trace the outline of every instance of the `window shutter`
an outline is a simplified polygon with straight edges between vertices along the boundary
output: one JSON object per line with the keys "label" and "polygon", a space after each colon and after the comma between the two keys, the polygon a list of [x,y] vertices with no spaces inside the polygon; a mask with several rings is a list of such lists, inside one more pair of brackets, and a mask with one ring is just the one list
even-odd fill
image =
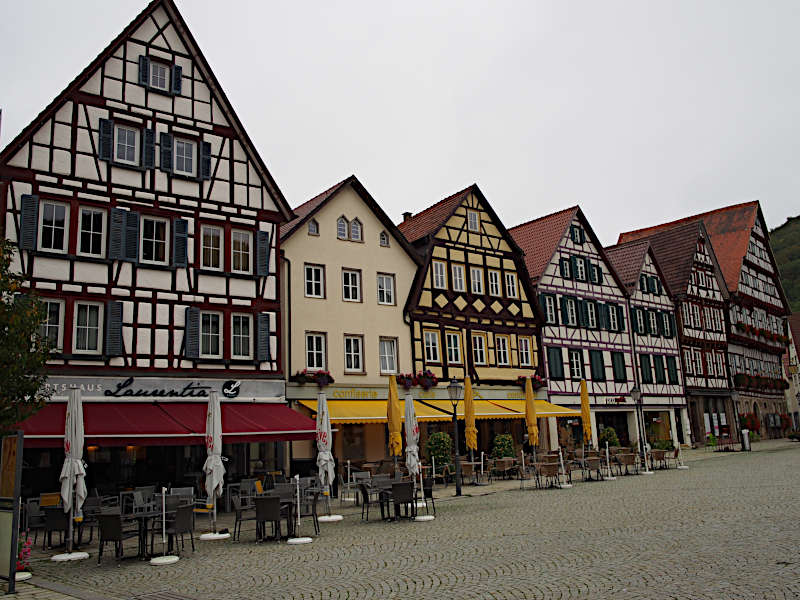
{"label": "window shutter", "polygon": [[257,231],[256,248],[256,275],[263,277],[269,275],[270,236],[268,232],[264,231]]}
{"label": "window shutter", "polygon": [[176,95],[180,95],[182,91],[182,67],[178,65],[172,65],[171,76],[171,89],[172,93]]}
{"label": "window shutter", "polygon": [[596,266],[595,264],[596,272],[597,284],[602,284],[603,282],[603,270],[601,265],[597,264]]}
{"label": "window shutter", "polygon": [[565,260],[567,259],[561,258],[559,261],[559,266],[560,274],[562,278],[567,278],[567,275],[565,265]]}
{"label": "window shutter", "polygon": [[577,257],[575,256],[570,256],[570,262],[571,272],[572,278],[577,280],[577,269],[576,271]]}
{"label": "window shutter", "polygon": [[587,280],[591,282],[593,282],[593,272],[592,274],[593,264],[587,259],[583,259],[584,263],[585,271]]}
{"label": "window shutter", "polygon": [[165,133],[161,133],[160,138],[160,170],[171,173],[173,169],[173,138],[171,134]]}
{"label": "window shutter", "polygon": [[271,360],[270,328],[270,315],[267,313],[260,313],[257,317],[257,360],[262,362]]}
{"label": "window shutter", "polygon": [[155,165],[155,131],[152,129],[144,129],[142,137],[143,137],[141,163],[143,169],[152,169]]}
{"label": "window shutter", "polygon": [[673,337],[677,335],[676,322],[676,320],[673,312],[669,314],[672,336],[669,337]]}
{"label": "window shutter", "polygon": [[124,249],[125,222],[127,211],[117,207],[113,207],[110,212],[109,238],[108,241],[108,255],[111,260],[125,260]]}
{"label": "window shutter", "polygon": [[564,378],[563,360],[561,348],[547,348],[549,375],[551,379],[559,380]]}
{"label": "window shutter", "polygon": [[106,313],[105,326],[105,354],[109,356],[121,356],[123,353],[122,330],[122,303],[118,301],[107,301],[105,308]]}
{"label": "window shutter", "polygon": [[99,131],[98,152],[100,160],[109,161],[113,160],[113,121],[106,119],[99,119]]}
{"label": "window shutter", "polygon": [[665,334],[663,318],[663,314],[659,311],[655,311],[656,317],[657,332],[659,336],[664,336]]}
{"label": "window shutter", "polygon": [[585,243],[586,238],[585,237],[585,232],[583,228],[579,226],[578,230],[579,236],[579,243],[581,244]]}
{"label": "window shutter", "polygon": [[21,195],[21,212],[20,235],[19,245],[21,249],[30,250],[35,250],[37,246],[39,198],[35,195]]}
{"label": "window shutter", "polygon": [[639,282],[639,289],[642,293],[647,291],[646,276],[644,275],[640,275]]}
{"label": "window shutter", "polygon": [[582,300],[578,300],[577,302],[578,322],[579,326],[585,327],[588,323],[588,310],[586,301]]}
{"label": "window shutter", "polygon": [[211,178],[211,144],[208,142],[201,142],[200,147],[200,171],[201,179],[207,180]]}
{"label": "window shutter", "polygon": [[598,320],[599,328],[604,329],[610,329],[610,310],[616,308],[607,304],[597,304],[598,314]]}
{"label": "window shutter", "polygon": [[666,360],[668,375],[670,384],[677,384],[678,382],[677,369],[676,360],[674,356],[667,356]]}
{"label": "window shutter", "polygon": [[661,295],[663,291],[662,285],[660,281],[660,279],[656,278],[655,281],[658,295]]}
{"label": "window shutter", "polygon": [[617,306],[613,308],[617,311],[618,323],[618,332],[625,332],[625,312],[622,306]]}
{"label": "window shutter", "polygon": [[540,293],[539,296],[539,301],[542,312],[544,315],[546,320],[547,318],[546,300],[546,296],[544,293]]}
{"label": "window shutter", "polygon": [[650,363],[650,359],[649,355],[643,354],[640,355],[641,375],[642,383],[652,383],[652,375]]}
{"label": "window shutter", "polygon": [[127,211],[125,215],[125,233],[124,237],[125,249],[125,260],[136,262],[138,261],[139,237],[139,214],[132,211]]}
{"label": "window shutter", "polygon": [[140,54],[139,59],[139,84],[148,87],[149,83],[150,61],[149,57]]}
{"label": "window shutter", "polygon": [[639,309],[634,307],[632,310],[632,329],[634,333],[640,334],[638,319]]}
{"label": "window shutter", "polygon": [[567,299],[563,295],[560,299],[561,315],[563,324],[568,324],[568,320]]}
{"label": "window shutter", "polygon": [[173,220],[173,256],[172,265],[175,267],[183,267],[187,266],[188,223],[185,219],[178,218]]}
{"label": "window shutter", "polygon": [[187,358],[199,358],[199,309],[195,307],[187,307],[185,313],[184,349],[184,353]]}

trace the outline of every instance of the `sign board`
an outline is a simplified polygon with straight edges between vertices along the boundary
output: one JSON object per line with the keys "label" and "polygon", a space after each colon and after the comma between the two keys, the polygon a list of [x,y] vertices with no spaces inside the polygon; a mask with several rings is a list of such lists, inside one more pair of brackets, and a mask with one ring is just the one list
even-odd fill
{"label": "sign board", "polygon": [[15,579],[17,556],[20,496],[22,464],[23,434],[20,430],[15,435],[4,437],[0,446],[0,578],[8,580],[8,593],[13,593],[15,589]]}
{"label": "sign board", "polygon": [[[386,385],[367,385],[361,386],[331,385],[324,387],[328,400],[387,400],[388,394],[388,379]],[[505,386],[473,385],[473,391],[474,399],[499,401],[506,400],[524,400],[524,390],[519,386]],[[311,383],[303,384],[289,383],[286,387],[286,399],[303,400],[316,400],[319,389],[316,385]],[[426,390],[416,385],[411,390],[414,398],[421,400],[449,400],[449,396],[446,386],[447,382],[440,382],[439,386]],[[547,388],[543,387],[535,392],[535,398],[542,400],[547,400]],[[398,386],[398,392],[401,398],[405,395],[406,391],[402,386]]]}

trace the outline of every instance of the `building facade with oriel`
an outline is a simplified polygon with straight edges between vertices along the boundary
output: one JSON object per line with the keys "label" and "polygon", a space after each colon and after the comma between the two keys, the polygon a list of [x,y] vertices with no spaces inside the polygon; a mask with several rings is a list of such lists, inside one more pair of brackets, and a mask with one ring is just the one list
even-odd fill
{"label": "building facade with oriel", "polygon": [[605,251],[615,270],[627,288],[631,344],[635,357],[637,385],[640,391],[641,415],[650,446],[660,443],[688,444],[690,440],[690,429],[683,380],[683,372],[675,312],[675,304],[666,281],[648,241],[643,240],[607,247]]}
{"label": "building facade with oriel", "polygon": [[[509,231],[525,253],[525,258],[532,285],[546,321],[542,329],[542,342],[546,366],[548,394],[553,401],[569,407],[580,407],[580,380],[586,380],[590,400],[594,442],[605,428],[612,427],[623,445],[637,444],[639,433],[637,412],[631,396],[635,381],[633,357],[630,341],[626,289],[613,268],[583,212],[576,206],[514,227]],[[580,421],[558,423],[558,435],[561,445],[580,444],[581,434]]]}
{"label": "building facade with oriel", "polygon": [[[54,391],[53,402],[26,423],[26,446],[60,446],[63,433],[51,430],[63,417],[67,391],[73,386],[84,393],[91,482],[103,472],[122,485],[158,481],[180,483],[202,470],[205,402],[211,390],[223,395],[223,424],[230,476],[246,475],[253,460],[278,461],[279,439],[314,436],[307,420],[295,420],[283,401],[285,387],[280,356],[277,242],[278,225],[293,215],[172,0],[155,0],[0,153],[0,216],[4,235],[18,245],[15,265],[28,279],[29,290],[43,301],[47,318],[41,331],[55,349],[47,367]],[[167,417],[150,414],[154,397],[168,411],[179,411],[182,426],[172,431]],[[26,456],[34,464],[60,465],[60,458]],[[248,414],[263,424],[263,433],[243,424]],[[290,419],[268,434],[269,422]],[[246,392],[251,408],[238,403]]]}

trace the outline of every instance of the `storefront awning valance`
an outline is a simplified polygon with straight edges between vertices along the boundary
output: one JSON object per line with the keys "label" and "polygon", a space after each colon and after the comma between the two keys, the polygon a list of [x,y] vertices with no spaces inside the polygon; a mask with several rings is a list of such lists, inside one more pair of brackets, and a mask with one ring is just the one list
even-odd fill
{"label": "storefront awning valance", "polygon": [[[541,418],[548,417],[581,417],[581,411],[571,409],[543,400],[536,399],[535,404],[537,417]],[[492,402],[495,404],[521,414],[520,416],[524,419],[525,411],[525,400],[500,400]]]}
{"label": "storefront awning valance", "polygon": [[[120,446],[127,445],[192,445],[204,443],[207,404],[198,402],[87,402],[83,404],[86,445]],[[315,422],[284,404],[277,403],[222,402],[223,443],[315,439]],[[47,405],[19,426],[24,431],[26,447],[58,447],[63,443],[66,403],[56,402]]]}

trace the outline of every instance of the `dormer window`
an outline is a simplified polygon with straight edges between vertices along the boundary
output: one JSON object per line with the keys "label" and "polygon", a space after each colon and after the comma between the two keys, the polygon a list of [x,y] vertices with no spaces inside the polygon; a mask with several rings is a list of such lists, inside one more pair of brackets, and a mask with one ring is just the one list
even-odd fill
{"label": "dormer window", "polygon": [[337,221],[337,235],[338,239],[344,240],[348,239],[348,235],[349,225],[347,221],[344,217],[340,217]]}
{"label": "dormer window", "polygon": [[150,69],[150,83],[151,87],[164,91],[168,91],[168,69],[166,65],[160,63],[152,62]]}
{"label": "dormer window", "polygon": [[350,239],[353,241],[362,241],[362,226],[359,220],[356,219],[351,222],[350,227]]}
{"label": "dormer window", "polygon": [[388,234],[384,231],[382,231],[379,235],[379,242],[380,246],[385,247],[389,247],[389,238]]}
{"label": "dormer window", "polygon": [[317,221],[313,219],[311,219],[308,223],[308,235],[312,235],[317,236],[319,235],[319,225]]}

